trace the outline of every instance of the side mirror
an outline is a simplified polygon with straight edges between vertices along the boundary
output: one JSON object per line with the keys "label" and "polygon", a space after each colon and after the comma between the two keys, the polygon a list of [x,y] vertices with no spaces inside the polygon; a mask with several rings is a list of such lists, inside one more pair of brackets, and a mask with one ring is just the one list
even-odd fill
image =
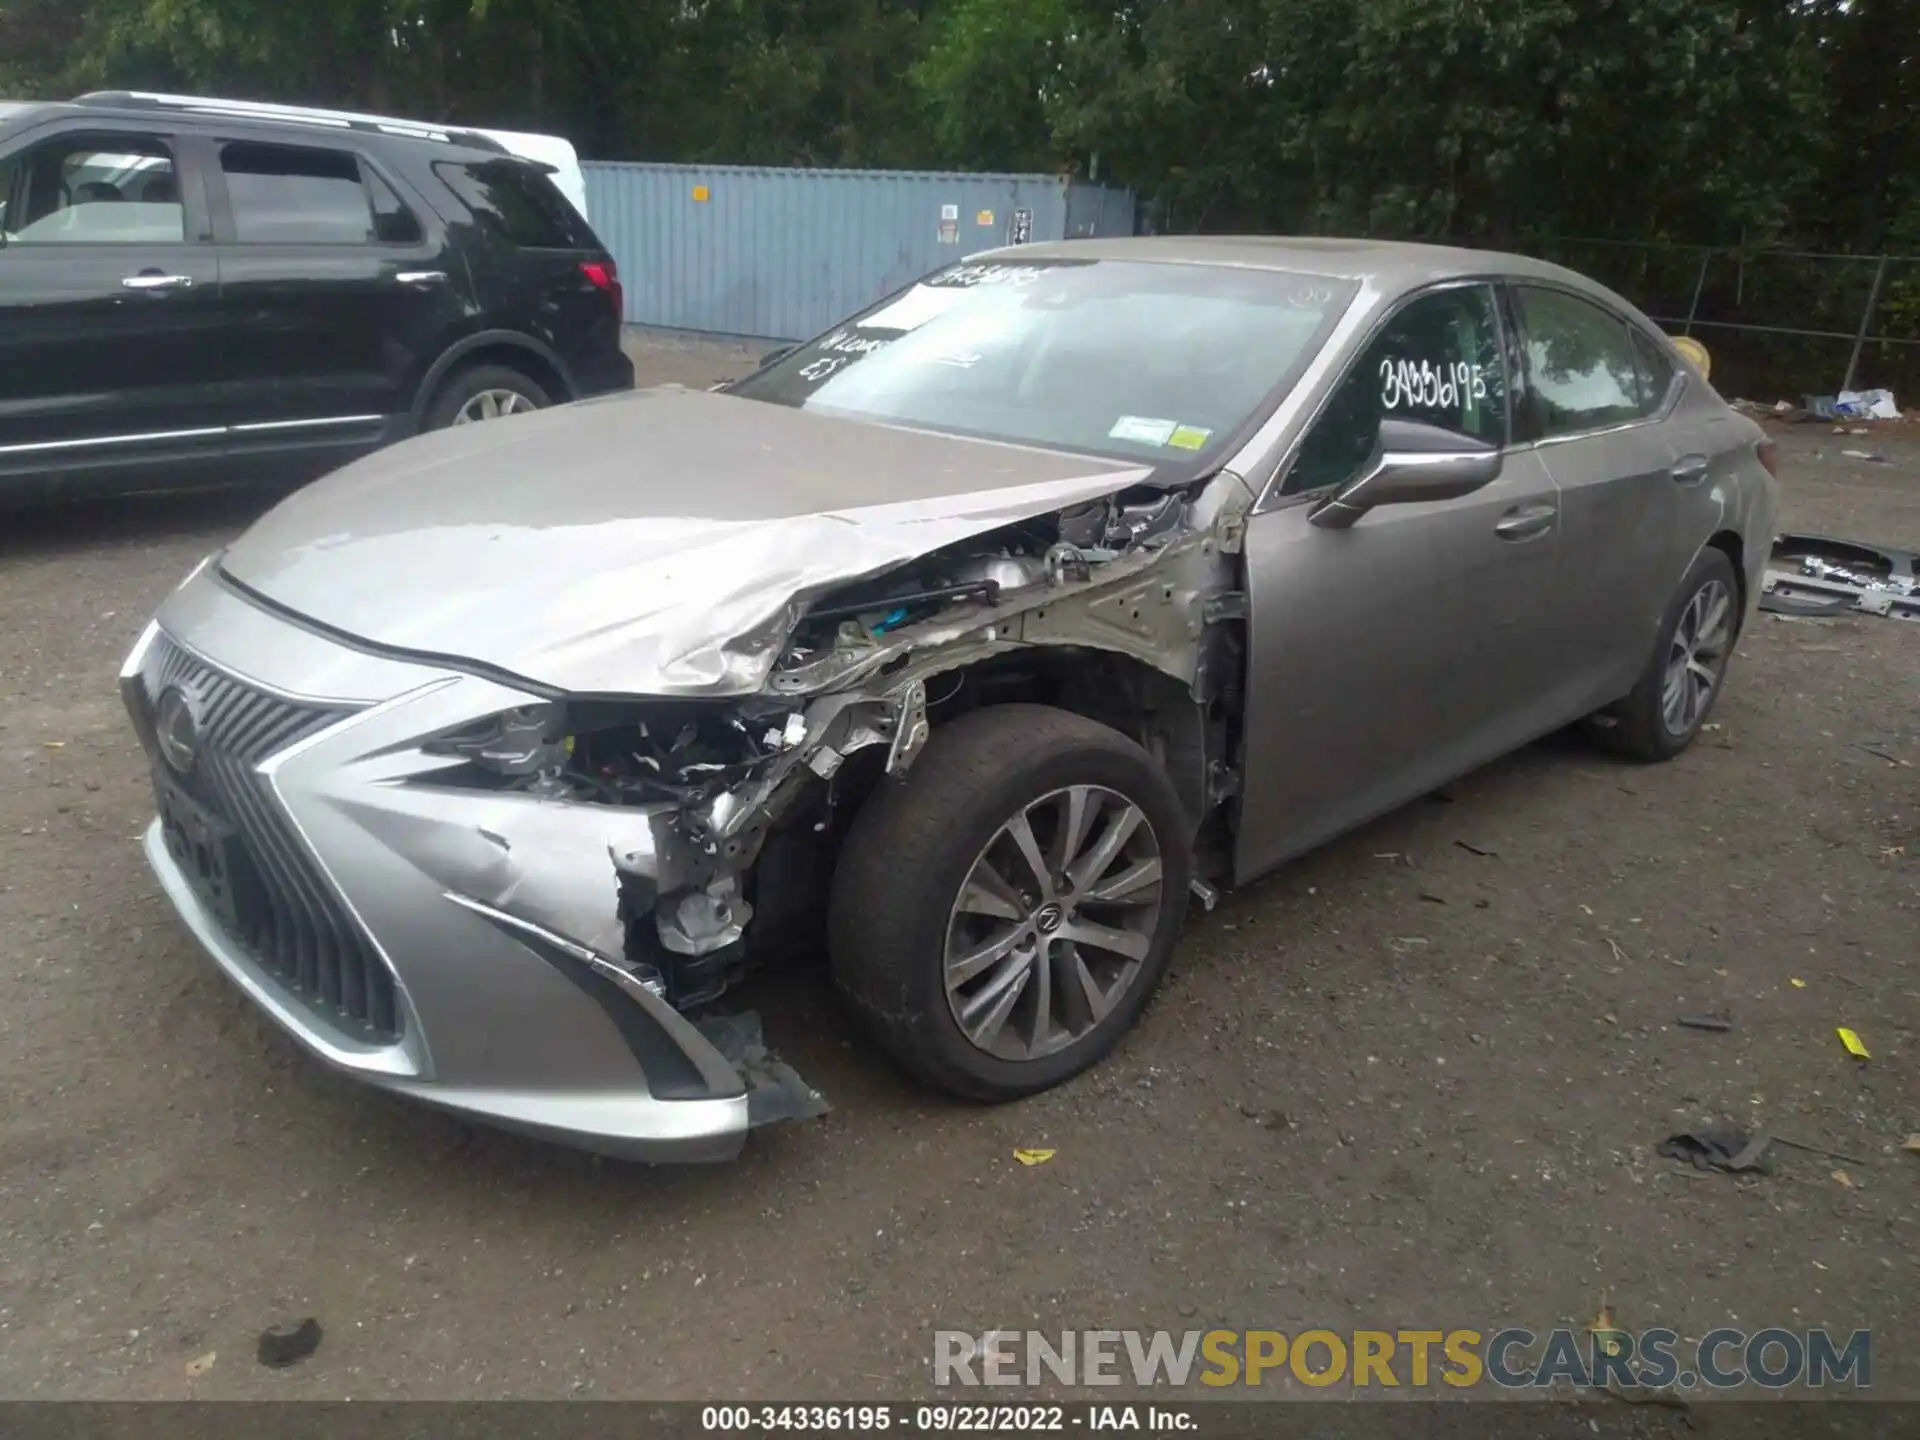
{"label": "side mirror", "polygon": [[1323,528],[1348,529],[1370,510],[1378,506],[1448,500],[1469,494],[1493,482],[1501,473],[1503,458],[1498,446],[1420,421],[1389,417],[1381,421],[1375,449],[1363,472],[1310,514],[1310,523]]}
{"label": "side mirror", "polygon": [[788,344],[776,348],[767,352],[760,358],[759,365],[763,369],[776,363],[791,354],[798,347],[794,344]]}

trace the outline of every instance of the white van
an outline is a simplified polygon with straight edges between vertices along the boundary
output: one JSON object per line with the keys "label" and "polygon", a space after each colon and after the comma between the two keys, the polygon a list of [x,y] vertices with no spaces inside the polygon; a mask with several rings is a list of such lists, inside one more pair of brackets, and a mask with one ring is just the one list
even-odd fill
{"label": "white van", "polygon": [[462,125],[445,125],[408,119],[251,101],[182,96],[150,92],[125,92],[137,100],[205,113],[266,118],[301,118],[312,123],[344,126],[373,125],[394,133],[420,135],[444,139],[462,132],[483,135],[497,142],[509,152],[550,168],[552,181],[591,224],[583,173],[573,144],[561,137]]}

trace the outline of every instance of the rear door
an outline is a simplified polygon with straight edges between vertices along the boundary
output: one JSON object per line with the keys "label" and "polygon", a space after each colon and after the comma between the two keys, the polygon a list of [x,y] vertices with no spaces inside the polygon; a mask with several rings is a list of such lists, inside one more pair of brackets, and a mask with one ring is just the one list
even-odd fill
{"label": "rear door", "polygon": [[345,445],[384,438],[412,412],[415,381],[462,322],[466,310],[465,279],[439,220],[370,154],[307,139],[216,137],[210,143],[223,304],[228,323],[225,362],[240,439],[279,444]]}
{"label": "rear door", "polygon": [[1504,445],[1508,442],[1509,357],[1492,282],[1437,287],[1404,301],[1375,331],[1307,430],[1281,477],[1249,522],[1245,543],[1250,607],[1246,727],[1237,870],[1242,880],[1425,791],[1550,727],[1566,703],[1555,596],[1564,555],[1558,491],[1531,446],[1508,447],[1501,477],[1476,493],[1450,501],[1380,507],[1346,530],[1321,529],[1308,522],[1314,504],[1361,472],[1387,415],[1423,420]]}
{"label": "rear door", "polygon": [[1591,709],[1628,691],[1647,662],[1661,618],[1705,530],[1693,537],[1686,516],[1690,499],[1705,492],[1705,456],[1688,459],[1663,421],[1672,406],[1673,372],[1654,373],[1636,345],[1631,323],[1590,296],[1538,283],[1516,283],[1511,290],[1524,354],[1526,389],[1518,420],[1561,490],[1568,544],[1562,583],[1571,597],[1566,642]]}
{"label": "rear door", "polygon": [[219,449],[225,417],[219,374],[220,328],[216,258],[199,185],[184,163],[178,138],[162,130],[68,123],[19,136],[0,166],[0,474],[134,463]]}

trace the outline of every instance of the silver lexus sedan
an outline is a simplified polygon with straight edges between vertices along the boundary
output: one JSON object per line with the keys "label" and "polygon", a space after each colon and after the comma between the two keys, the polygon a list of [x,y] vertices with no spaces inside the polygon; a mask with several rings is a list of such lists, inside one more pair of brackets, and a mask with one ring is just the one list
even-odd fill
{"label": "silver lexus sedan", "polygon": [[754,1125],[815,1114],[826,1102],[765,1047],[757,1016],[729,1008],[728,992],[757,965],[820,949],[875,1040],[921,1079],[967,1098],[1004,1101],[1058,1084],[1104,1056],[1148,1004],[1191,907],[1507,751],[1570,723],[1636,761],[1677,756],[1710,714],[1759,584],[1775,518],[1774,450],[1630,303],[1571,272],[1511,255],[1336,240],[1148,239],[1020,246],[946,267],[714,393],[666,387],[425,436],[364,459],[283,502],[170,596],[125,663],[122,684],[158,795],[145,853],[188,928],[246,994],[320,1058],[346,1073],[479,1120],[625,1157],[727,1159]]}

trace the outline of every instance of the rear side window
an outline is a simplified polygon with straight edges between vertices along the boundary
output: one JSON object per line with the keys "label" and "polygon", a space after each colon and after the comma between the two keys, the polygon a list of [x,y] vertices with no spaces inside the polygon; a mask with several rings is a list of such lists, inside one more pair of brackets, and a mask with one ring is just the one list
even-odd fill
{"label": "rear side window", "polygon": [[440,162],[433,167],[440,178],[488,230],[515,247],[535,249],[598,250],[598,243],[584,220],[548,176],[524,163],[503,160],[494,162],[470,163]]}
{"label": "rear side window", "polygon": [[221,157],[237,240],[243,243],[367,244],[375,237],[374,218],[355,156],[345,152],[251,143],[231,143],[223,147]]}
{"label": "rear side window", "polygon": [[1520,285],[1514,291],[1524,338],[1533,433],[1540,438],[1569,435],[1635,420],[1642,415],[1640,376],[1627,322],[1597,305],[1563,291]]}
{"label": "rear side window", "polygon": [[1676,372],[1675,365],[1665,352],[1640,330],[1634,329],[1631,335],[1637,363],[1640,393],[1640,414],[1652,415],[1661,410],[1672,388]]}
{"label": "rear side window", "polygon": [[378,174],[367,169],[365,178],[374,218],[374,233],[379,241],[386,244],[407,245],[418,244],[425,238],[419,221]]}

